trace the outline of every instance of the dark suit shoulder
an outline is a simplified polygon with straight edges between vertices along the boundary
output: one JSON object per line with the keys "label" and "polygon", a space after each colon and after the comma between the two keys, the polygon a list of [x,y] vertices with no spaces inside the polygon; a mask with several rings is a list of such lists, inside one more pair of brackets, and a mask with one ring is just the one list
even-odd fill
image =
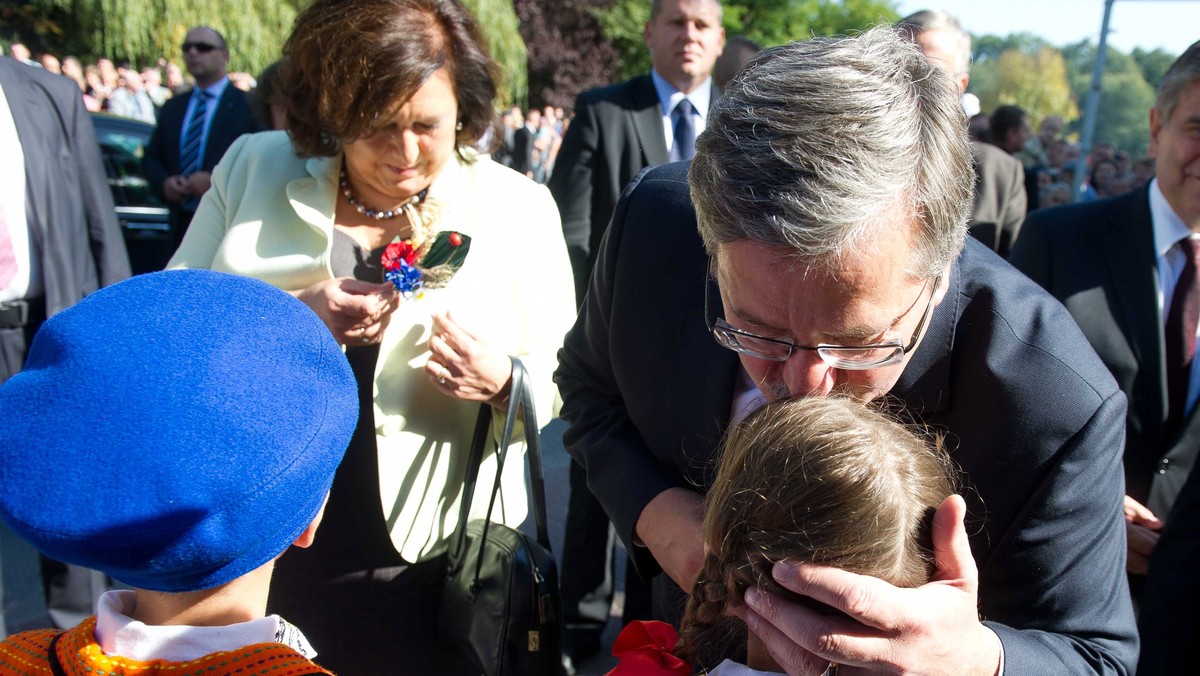
{"label": "dark suit shoulder", "polygon": [[1104,199],[1058,206],[1036,210],[1030,213],[1026,220],[1026,228],[1032,224],[1037,227],[1062,233],[1086,234],[1079,231],[1098,226],[1105,223],[1118,226],[1129,225],[1131,218],[1144,215],[1144,218],[1149,218],[1148,188],[1141,188],[1124,194]]}
{"label": "dark suit shoulder", "polygon": [[980,243],[968,240],[960,260],[963,267],[963,279],[959,292],[1004,320],[1014,335],[1031,348],[1047,353],[1075,373],[1102,399],[1113,395],[1117,385],[1103,364],[1090,351],[1073,349],[1084,339],[1069,312],[1044,289]]}
{"label": "dark suit shoulder", "polygon": [[979,162],[984,163],[988,163],[997,165],[1020,166],[1021,164],[1019,160],[997,147],[988,143],[973,141],[970,145],[972,153]]}
{"label": "dark suit shoulder", "polygon": [[624,81],[584,91],[577,96],[576,103],[576,108],[608,104],[613,104],[622,107],[632,104],[640,100],[652,97],[657,103],[657,95],[654,89],[653,82],[649,75],[639,75]]}

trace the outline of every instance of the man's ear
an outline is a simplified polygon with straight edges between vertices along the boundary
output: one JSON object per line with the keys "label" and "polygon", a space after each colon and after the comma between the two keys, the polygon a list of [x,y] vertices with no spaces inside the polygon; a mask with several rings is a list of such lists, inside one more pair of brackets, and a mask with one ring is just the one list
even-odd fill
{"label": "man's ear", "polygon": [[301,548],[309,548],[315,539],[315,534],[320,523],[323,517],[324,510],[327,504],[329,496],[327,494],[323,503],[320,509],[312,521],[292,544]]}
{"label": "man's ear", "polygon": [[648,49],[650,48],[650,43],[652,36],[652,29],[651,22],[647,21],[644,25],[643,32],[643,37],[645,42]]}
{"label": "man's ear", "polygon": [[1157,157],[1158,147],[1158,137],[1164,125],[1157,107],[1151,107],[1149,114],[1150,140],[1149,156],[1153,157]]}

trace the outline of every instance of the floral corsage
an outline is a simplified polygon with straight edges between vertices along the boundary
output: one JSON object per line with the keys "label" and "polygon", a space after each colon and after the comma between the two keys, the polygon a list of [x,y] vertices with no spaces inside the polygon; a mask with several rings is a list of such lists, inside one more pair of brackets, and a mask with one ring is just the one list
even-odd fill
{"label": "floral corsage", "polygon": [[385,248],[381,258],[385,279],[391,282],[405,298],[420,297],[424,289],[443,288],[462,266],[470,247],[470,237],[461,233],[452,231],[437,232],[428,245],[415,246],[411,240],[397,238]]}

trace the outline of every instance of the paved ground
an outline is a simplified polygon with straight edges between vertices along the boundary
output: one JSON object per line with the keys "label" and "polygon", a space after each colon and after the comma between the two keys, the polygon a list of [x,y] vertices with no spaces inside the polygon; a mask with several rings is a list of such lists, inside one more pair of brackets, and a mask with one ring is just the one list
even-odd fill
{"label": "paved ground", "polygon": [[[37,555],[31,548],[12,534],[7,527],[0,523],[0,552],[4,594],[4,615],[11,630],[17,631],[32,628],[48,626],[37,569]],[[548,517],[553,549],[556,555],[561,555],[568,496],[568,471],[570,460],[562,446],[561,435],[566,423],[554,419],[543,431],[543,452],[547,489]],[[577,666],[579,676],[589,676],[606,673],[615,662],[607,652],[619,628],[615,620],[610,623],[605,635],[605,647],[599,655]],[[619,590],[615,605],[619,617],[622,598]],[[618,569],[616,580],[624,580],[624,572]],[[617,558],[622,564],[626,559],[622,550]]]}

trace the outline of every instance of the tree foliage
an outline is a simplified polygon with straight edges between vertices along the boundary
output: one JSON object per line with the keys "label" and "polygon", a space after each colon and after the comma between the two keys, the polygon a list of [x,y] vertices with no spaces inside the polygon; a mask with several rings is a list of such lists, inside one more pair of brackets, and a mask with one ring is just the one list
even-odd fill
{"label": "tree foliage", "polygon": [[[863,30],[881,23],[891,23],[899,18],[895,8],[897,3],[891,0],[726,0],[723,4],[723,25],[728,36],[743,35],[765,46],[771,46],[814,36],[844,34]],[[642,35],[643,26],[649,17],[649,3],[645,0],[615,0],[610,6],[598,8],[593,12],[603,28],[604,35],[612,42],[620,57],[619,70],[612,79],[622,79],[650,70],[650,59]]]}
{"label": "tree foliage", "polygon": [[1134,48],[1130,55],[1141,69],[1144,80],[1156,91],[1161,83],[1163,77],[1169,67],[1177,57],[1161,48],[1149,51],[1138,48]]}
{"label": "tree foliage", "polygon": [[[1110,142],[1136,156],[1146,153],[1149,143],[1148,112],[1154,101],[1154,90],[1144,77],[1142,69],[1134,58],[1108,46],[1104,70],[1101,79],[1099,105],[1094,140]],[[1072,89],[1082,111],[1090,90],[1097,49],[1089,40],[1063,47],[1062,54],[1067,64]],[[1077,130],[1082,129],[1082,120],[1077,120],[1073,127]]]}
{"label": "tree foliage", "polygon": [[[219,2],[199,2],[189,0],[0,0],[0,18],[10,38],[30,42],[37,51],[76,55],[88,60],[106,57],[140,66],[153,65],[162,57],[182,64],[179,48],[189,27],[205,24],[223,33],[230,47],[230,69],[257,73],[281,56],[282,47],[301,8],[307,5],[308,0],[223,0]],[[518,30],[517,19],[510,0],[462,0],[478,19],[492,52],[502,68],[501,92],[504,100],[523,98],[526,86],[525,47]]]}
{"label": "tree foliage", "polygon": [[[551,4],[541,0],[513,0],[522,35],[528,47],[528,104],[537,107],[548,105],[570,107],[577,92],[611,82],[618,62],[618,49],[607,40],[595,11],[611,4],[612,0],[559,0]],[[524,99],[513,99],[517,103],[523,103]]]}
{"label": "tree foliage", "polygon": [[1033,54],[1018,49],[1009,49],[973,67],[970,90],[979,97],[982,110],[990,111],[1001,105],[1011,104],[1023,107],[1035,125],[1047,115],[1059,115],[1068,120],[1076,118],[1079,113],[1061,52],[1043,45]]}

